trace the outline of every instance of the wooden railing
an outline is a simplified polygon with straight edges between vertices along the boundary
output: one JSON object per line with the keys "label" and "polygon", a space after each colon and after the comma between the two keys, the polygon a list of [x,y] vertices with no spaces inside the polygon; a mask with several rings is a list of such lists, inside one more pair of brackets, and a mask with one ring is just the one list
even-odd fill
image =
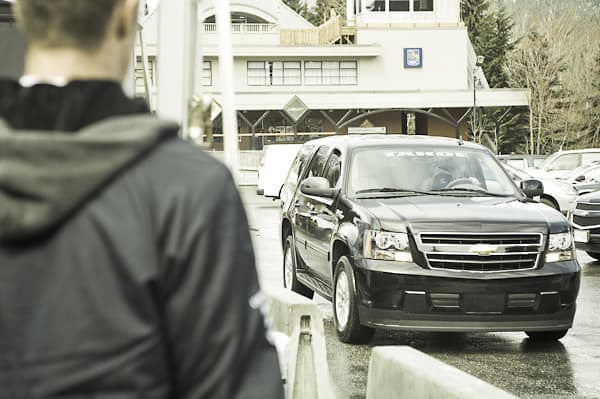
{"label": "wooden railing", "polygon": [[336,15],[318,27],[319,37],[319,44],[331,44],[336,41],[341,37],[342,19],[340,15]]}
{"label": "wooden railing", "polygon": [[318,27],[305,29],[282,29],[280,34],[281,36],[281,45],[323,45],[330,44],[338,40],[341,36],[342,24],[342,20],[341,16],[337,15]]}
{"label": "wooden railing", "polygon": [[[279,26],[276,24],[232,24],[232,33],[247,33],[251,34],[270,33],[275,33],[279,32]],[[208,33],[212,33],[216,32],[216,23],[203,23],[203,31]]]}

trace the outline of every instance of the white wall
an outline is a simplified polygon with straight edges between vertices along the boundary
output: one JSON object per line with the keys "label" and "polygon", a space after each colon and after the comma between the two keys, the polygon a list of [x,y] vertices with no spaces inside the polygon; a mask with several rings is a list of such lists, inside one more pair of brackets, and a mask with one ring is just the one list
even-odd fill
{"label": "white wall", "polygon": [[[290,60],[358,60],[358,85],[338,86],[247,86],[247,64],[248,58],[236,57],[234,65],[235,71],[235,90],[241,93],[250,92],[287,93],[291,94],[328,90],[339,92],[370,91],[382,91],[386,92],[466,90],[469,88],[468,63],[468,55],[469,43],[466,29],[461,28],[452,29],[359,29],[358,36],[359,44],[381,44],[381,57],[308,57],[304,56],[292,57],[254,57],[253,60],[267,61]],[[423,60],[423,68],[404,68],[404,47],[413,47],[422,48]],[[213,87],[204,88],[209,91],[219,91],[217,74],[218,70],[217,60],[213,58]]]}
{"label": "white wall", "polygon": [[22,36],[17,29],[15,24],[9,23],[0,23],[0,52],[1,56],[0,67],[0,77],[16,78],[22,75],[25,49],[25,44]]}
{"label": "white wall", "polygon": [[311,23],[306,20],[284,4],[281,4],[281,8],[280,19],[279,23],[282,29],[309,29],[314,27]]}
{"label": "white wall", "polygon": [[[364,88],[371,88],[375,90],[419,90],[423,91],[434,90],[464,90],[468,88],[468,81],[465,75],[468,57],[467,51],[469,41],[466,29],[462,28],[453,29],[399,29],[395,30],[359,29],[358,34],[358,44],[371,44],[376,43],[381,45],[383,56],[370,60],[361,61],[359,68],[359,84]],[[422,48],[423,67],[410,69],[404,67],[404,48]]]}

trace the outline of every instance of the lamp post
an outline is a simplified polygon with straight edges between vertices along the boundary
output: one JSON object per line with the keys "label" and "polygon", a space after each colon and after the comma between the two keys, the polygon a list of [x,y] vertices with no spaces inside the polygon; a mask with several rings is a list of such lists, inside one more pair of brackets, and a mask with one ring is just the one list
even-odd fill
{"label": "lamp post", "polygon": [[484,64],[485,57],[481,55],[476,57],[476,63],[473,69],[473,102],[472,123],[472,127],[474,139],[476,138],[476,131],[477,115],[476,117],[477,109],[476,97],[477,77],[477,72],[479,68]]}

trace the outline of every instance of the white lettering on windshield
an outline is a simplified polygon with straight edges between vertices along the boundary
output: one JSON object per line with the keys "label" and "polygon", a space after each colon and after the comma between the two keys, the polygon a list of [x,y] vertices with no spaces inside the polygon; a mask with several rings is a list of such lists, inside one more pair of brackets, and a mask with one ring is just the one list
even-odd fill
{"label": "white lettering on windshield", "polygon": [[467,158],[468,156],[465,152],[442,152],[420,151],[415,152],[409,151],[400,151],[398,152],[386,152],[385,157],[419,157],[448,157]]}

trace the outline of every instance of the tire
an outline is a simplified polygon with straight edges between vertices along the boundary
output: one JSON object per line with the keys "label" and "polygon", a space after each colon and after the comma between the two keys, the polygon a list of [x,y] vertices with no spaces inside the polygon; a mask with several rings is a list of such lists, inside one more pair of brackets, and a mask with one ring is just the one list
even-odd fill
{"label": "tire", "polygon": [[567,334],[568,330],[566,328],[565,330],[545,331],[533,331],[535,332],[527,331],[525,332],[529,339],[533,341],[554,341],[558,340],[562,338]]}
{"label": "tire", "polygon": [[296,277],[296,258],[293,246],[293,240],[290,234],[286,239],[283,262],[283,282],[284,288],[287,288],[294,292],[306,297],[312,299],[315,292],[298,281]]}
{"label": "tire", "polygon": [[551,198],[543,196],[543,197],[540,198],[540,203],[541,203],[557,210],[560,211],[559,207],[555,201]]}
{"label": "tire", "polygon": [[591,252],[587,251],[585,252],[591,257],[597,260],[600,260],[600,253],[595,252]]}
{"label": "tire", "polygon": [[345,256],[342,256],[337,263],[335,271],[333,285],[334,289],[333,298],[333,313],[334,323],[339,339],[343,342],[351,344],[363,344],[369,342],[373,336],[375,329],[361,325],[358,312],[358,307],[356,301],[356,292],[354,288],[352,270],[349,259]]}

